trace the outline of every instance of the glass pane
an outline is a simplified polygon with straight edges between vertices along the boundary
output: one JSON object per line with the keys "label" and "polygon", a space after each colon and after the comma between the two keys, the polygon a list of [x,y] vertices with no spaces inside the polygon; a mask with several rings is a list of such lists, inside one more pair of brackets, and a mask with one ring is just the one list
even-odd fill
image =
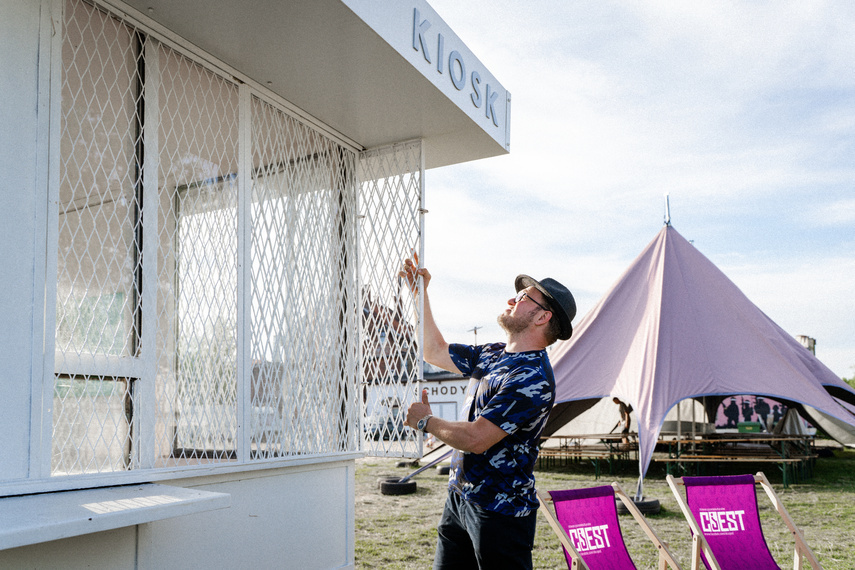
{"label": "glass pane", "polygon": [[66,475],[77,473],[94,473],[125,470],[128,466],[130,450],[130,398],[129,383],[127,379],[108,378],[91,376],[68,376],[62,375],[57,378],[54,394],[52,473]]}
{"label": "glass pane", "polygon": [[134,323],[140,297],[136,279],[139,263],[137,235],[140,228],[139,174],[134,151],[142,136],[137,112],[142,90],[139,73],[141,38],[129,27],[86,3],[70,0],[65,5],[61,115],[56,318],[56,379],[53,409],[52,471],[54,475],[122,470],[128,467],[131,444],[129,419],[133,410],[129,380],[113,378],[109,367],[136,355],[139,333]]}
{"label": "glass pane", "polygon": [[356,312],[355,277],[353,156],[289,116],[256,99],[253,103],[253,148],[252,265],[252,451],[258,458],[355,450],[358,445],[354,380],[357,344],[352,333]]}
{"label": "glass pane", "polygon": [[177,246],[177,341],[176,368],[177,388],[175,404],[175,444],[174,455],[179,457],[234,458],[237,434],[237,367],[237,306],[236,297],[237,279],[236,184],[233,179],[217,184],[205,184],[179,192]]}
{"label": "glass pane", "polygon": [[136,63],[139,51],[133,31],[96,9],[80,2],[69,2],[66,7],[65,41],[63,45],[63,64],[59,228],[57,288],[57,351],[71,355],[98,354],[129,356],[134,353],[133,314],[138,297],[134,277],[138,261],[135,244],[139,207],[136,197],[137,173],[134,158],[134,147],[139,138],[136,110],[140,92]]}
{"label": "glass pane", "polygon": [[192,464],[235,460],[237,444],[237,381],[238,187],[236,175],[238,167],[239,95],[237,86],[164,45],[156,45],[160,73],[159,104],[158,224],[157,393],[156,461],[158,465]]}

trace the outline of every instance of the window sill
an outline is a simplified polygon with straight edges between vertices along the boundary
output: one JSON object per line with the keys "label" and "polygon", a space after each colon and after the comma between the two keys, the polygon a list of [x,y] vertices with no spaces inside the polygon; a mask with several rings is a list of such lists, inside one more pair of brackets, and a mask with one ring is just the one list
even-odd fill
{"label": "window sill", "polygon": [[55,493],[73,490],[118,487],[128,485],[162,482],[170,484],[179,479],[226,475],[234,473],[247,473],[272,469],[308,466],[317,466],[329,463],[354,460],[366,456],[366,451],[350,451],[302,456],[293,456],[239,463],[235,462],[135,470],[97,474],[79,474],[63,476],[52,476],[46,479],[24,479],[0,482],[0,502],[10,497],[41,493]]}
{"label": "window sill", "polygon": [[159,520],[230,507],[231,495],[186,488],[154,484],[134,485],[6,497],[0,500],[0,550],[29,545],[151,522]]}

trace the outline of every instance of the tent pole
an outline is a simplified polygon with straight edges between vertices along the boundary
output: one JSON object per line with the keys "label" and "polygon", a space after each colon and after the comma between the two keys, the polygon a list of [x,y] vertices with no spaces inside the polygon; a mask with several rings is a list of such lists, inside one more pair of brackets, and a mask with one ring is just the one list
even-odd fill
{"label": "tent pole", "polygon": [[696,417],[695,400],[693,399],[691,400],[692,410],[692,426],[691,430],[692,438],[692,450],[695,451],[696,445],[695,447],[696,435]]}

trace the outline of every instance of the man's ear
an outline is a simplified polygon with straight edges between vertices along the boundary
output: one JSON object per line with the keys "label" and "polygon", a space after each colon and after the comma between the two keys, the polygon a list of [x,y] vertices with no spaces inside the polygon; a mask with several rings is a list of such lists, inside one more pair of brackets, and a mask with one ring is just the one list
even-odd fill
{"label": "man's ear", "polygon": [[550,311],[543,311],[539,313],[538,317],[534,323],[540,326],[546,325],[554,314]]}

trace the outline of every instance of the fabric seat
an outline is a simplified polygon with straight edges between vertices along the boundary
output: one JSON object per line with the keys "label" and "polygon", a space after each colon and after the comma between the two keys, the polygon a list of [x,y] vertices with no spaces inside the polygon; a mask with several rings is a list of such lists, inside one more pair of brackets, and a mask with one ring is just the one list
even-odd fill
{"label": "fabric seat", "polygon": [[627,550],[622,534],[615,502],[616,497],[621,500],[659,551],[659,569],[663,570],[668,567],[681,569],[670,551],[661,541],[632,501],[616,482],[611,485],[582,489],[553,491],[546,493],[537,492],[542,511],[561,542],[569,569],[598,569],[619,570],[636,568]]}
{"label": "fabric seat", "polygon": [[[699,569],[702,559],[707,568],[719,570],[743,569],[760,570],[780,568],[769,549],[760,523],[756,493],[756,483],[761,485],[795,539],[794,568],[801,569],[804,559],[815,569],[821,568],[816,558],[763,473],[712,477],[689,477],[675,478],[668,474],[667,480],[691,528],[693,536],[692,553],[692,570]],[[679,484],[685,487],[685,500],[678,488]]]}

